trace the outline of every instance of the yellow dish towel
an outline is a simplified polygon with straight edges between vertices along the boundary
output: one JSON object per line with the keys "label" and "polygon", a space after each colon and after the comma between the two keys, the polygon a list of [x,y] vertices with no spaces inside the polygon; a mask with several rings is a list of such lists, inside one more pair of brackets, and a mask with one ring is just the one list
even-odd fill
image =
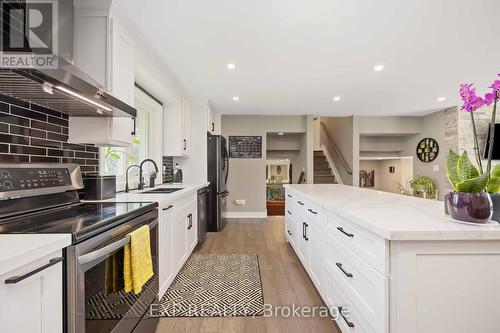
{"label": "yellow dish towel", "polygon": [[133,291],[136,295],[140,293],[144,285],[153,275],[153,270],[150,243],[150,233],[149,226],[145,225],[135,230],[128,234],[130,237],[130,242],[124,246],[124,278],[125,292]]}

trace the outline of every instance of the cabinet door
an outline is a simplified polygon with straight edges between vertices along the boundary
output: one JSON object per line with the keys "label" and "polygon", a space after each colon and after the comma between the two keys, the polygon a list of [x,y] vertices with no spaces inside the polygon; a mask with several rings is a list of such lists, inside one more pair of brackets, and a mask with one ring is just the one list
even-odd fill
{"label": "cabinet door", "polygon": [[133,40],[123,25],[115,18],[111,17],[111,71],[111,91],[114,96],[131,105],[134,105],[134,44]]}
{"label": "cabinet door", "polygon": [[308,239],[309,253],[309,274],[312,280],[316,287],[321,293],[322,281],[322,272],[324,268],[324,252],[322,251],[322,247],[323,241],[320,228],[314,224],[310,224],[310,226],[307,231],[309,240]]}
{"label": "cabinet door", "polygon": [[173,236],[174,223],[173,206],[168,204],[161,207],[159,218],[158,234],[159,248],[159,297],[160,300],[173,278],[175,269],[174,256],[174,240]]}
{"label": "cabinet door", "polygon": [[48,264],[50,259],[54,258],[61,257],[62,253],[60,251],[50,256],[16,270],[0,277],[0,324],[2,332],[30,333],[34,332],[49,333],[59,333],[63,332],[63,281],[62,262],[59,262],[44,269],[14,284],[6,284],[5,280],[13,276],[20,276]]}
{"label": "cabinet door", "polygon": [[165,156],[182,156],[183,154],[184,143],[182,111],[182,100],[180,97],[179,99],[168,104],[165,109],[164,114],[164,131],[163,140],[164,152]]}
{"label": "cabinet door", "polygon": [[174,224],[174,231],[173,235],[174,239],[173,241],[174,247],[173,251],[174,255],[174,259],[175,275],[179,271],[187,258],[187,239],[189,222],[187,217],[186,210],[181,208],[178,212],[176,212]]}
{"label": "cabinet door", "polygon": [[186,99],[182,98],[182,106],[181,104],[182,112],[182,156],[189,156],[191,153],[191,148],[192,144],[191,140],[192,134],[192,112],[190,103]]}
{"label": "cabinet door", "polygon": [[307,231],[308,226],[307,222],[303,219],[301,219],[298,224],[299,230],[297,231],[301,234],[299,234],[298,247],[298,252],[297,254],[303,265],[306,270],[308,269],[309,249],[309,244],[307,240],[307,235],[308,229]]}
{"label": "cabinet door", "polygon": [[190,219],[190,225],[188,229],[187,245],[188,255],[189,255],[196,245],[198,240],[198,235],[197,212],[197,200],[195,200],[190,203],[188,207],[188,212],[189,210],[188,216]]}

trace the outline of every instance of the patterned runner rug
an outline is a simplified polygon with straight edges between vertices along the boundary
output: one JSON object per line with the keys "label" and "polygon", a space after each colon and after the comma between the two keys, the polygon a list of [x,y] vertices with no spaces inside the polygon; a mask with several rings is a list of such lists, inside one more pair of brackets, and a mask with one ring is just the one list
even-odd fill
{"label": "patterned runner rug", "polygon": [[158,315],[165,317],[216,317],[239,316],[258,316],[263,315],[264,303],[260,271],[257,254],[243,254],[233,253],[231,254],[193,254],[187,261],[161,300],[158,307]]}

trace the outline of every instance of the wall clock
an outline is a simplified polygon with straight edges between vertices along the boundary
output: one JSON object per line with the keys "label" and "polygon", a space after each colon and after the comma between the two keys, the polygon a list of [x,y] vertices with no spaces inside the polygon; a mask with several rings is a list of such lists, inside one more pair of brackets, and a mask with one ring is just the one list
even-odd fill
{"label": "wall clock", "polygon": [[423,162],[427,162],[426,163],[434,161],[437,157],[439,153],[439,145],[435,139],[431,138],[423,138],[418,144],[416,150],[417,157]]}

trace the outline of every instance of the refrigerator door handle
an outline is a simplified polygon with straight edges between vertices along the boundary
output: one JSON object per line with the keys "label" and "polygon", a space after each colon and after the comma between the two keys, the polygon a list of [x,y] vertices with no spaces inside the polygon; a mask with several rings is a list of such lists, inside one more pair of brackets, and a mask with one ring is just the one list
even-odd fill
{"label": "refrigerator door handle", "polygon": [[224,156],[225,161],[224,161],[226,165],[225,170],[226,168],[225,181],[226,186],[227,184],[229,169],[229,155],[227,149],[227,145],[225,148],[225,158]]}
{"label": "refrigerator door handle", "polygon": [[225,190],[227,191],[225,191],[221,193],[221,197],[227,197],[229,195],[229,191]]}

